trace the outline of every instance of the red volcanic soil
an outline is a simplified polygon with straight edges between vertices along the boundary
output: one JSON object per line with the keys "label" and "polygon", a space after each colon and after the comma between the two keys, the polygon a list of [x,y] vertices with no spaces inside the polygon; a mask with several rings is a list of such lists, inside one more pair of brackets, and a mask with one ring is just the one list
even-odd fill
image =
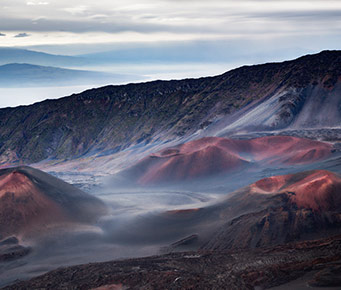
{"label": "red volcanic soil", "polygon": [[289,193],[291,201],[299,208],[305,208],[312,209],[316,211],[324,211],[337,209],[341,209],[341,178],[333,173],[323,170],[317,170],[313,171],[283,176],[278,176],[262,179],[251,186],[251,191],[259,193],[266,193],[270,194],[284,192]]}
{"label": "red volcanic soil", "polygon": [[331,172],[323,170],[314,170],[288,175],[271,177],[260,180],[231,194],[214,208],[223,219],[224,223],[202,248],[208,249],[250,248],[274,245],[303,240],[328,237],[341,233],[341,177]]}
{"label": "red volcanic soil", "polygon": [[174,148],[168,148],[157,153],[153,154],[139,162],[132,170],[137,172],[138,183],[143,184],[151,184],[161,182],[167,182],[188,180],[200,177],[208,177],[220,173],[238,170],[250,164],[259,163],[270,165],[292,165],[312,163],[325,158],[331,155],[332,145],[322,142],[306,139],[287,136],[273,136],[269,137],[264,137],[248,140],[237,140],[225,138],[213,137],[209,137],[185,143]]}
{"label": "red volcanic soil", "polygon": [[0,176],[0,219],[1,227],[0,236],[18,234],[27,229],[33,226],[37,226],[41,227],[57,221],[66,221],[66,215],[62,208],[46,197],[31,181],[27,176],[17,172],[13,172],[7,175]]}
{"label": "red volcanic soil", "polygon": [[229,194],[223,199],[219,199],[216,203],[200,208],[183,209],[169,211],[160,216],[160,220],[164,219],[169,227],[176,225],[188,230],[183,236],[197,235],[201,249],[216,250],[224,250],[234,248],[254,248],[272,245],[276,245],[303,240],[328,237],[341,233],[341,177],[331,172],[323,170],[312,170],[289,175],[277,176],[263,179]]}
{"label": "red volcanic soil", "polygon": [[88,195],[68,184],[41,171],[27,167],[19,167],[18,169],[14,168],[0,170],[0,239],[14,235],[31,234],[37,231],[42,231],[53,224],[69,222],[83,222],[94,217],[98,211],[98,215],[103,212],[104,206],[100,201],[93,197]]}
{"label": "red volcanic soil", "polygon": [[255,191],[260,192],[269,193],[273,193],[278,192],[281,188],[285,186],[289,177],[288,175],[283,175],[285,176],[275,176],[267,178],[262,179],[256,182],[254,186],[255,190]]}
{"label": "red volcanic soil", "polygon": [[[156,181],[187,180],[194,177],[207,176],[242,167],[247,162],[241,159],[237,156],[225,150],[219,146],[213,145],[208,145],[206,147],[187,152],[181,152],[181,154],[162,156],[162,163],[149,169],[147,173],[139,179],[139,183],[144,184],[152,183]],[[159,156],[153,155],[154,158]]]}
{"label": "red volcanic soil", "polygon": [[167,211],[166,214],[171,215],[188,215],[196,212],[200,210],[199,208],[190,208],[192,209],[187,209],[171,210]]}

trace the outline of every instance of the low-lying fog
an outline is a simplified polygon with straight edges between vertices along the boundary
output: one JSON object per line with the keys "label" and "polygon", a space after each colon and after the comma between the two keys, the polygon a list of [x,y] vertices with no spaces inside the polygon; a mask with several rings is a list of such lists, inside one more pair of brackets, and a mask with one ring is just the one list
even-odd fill
{"label": "low-lying fog", "polygon": [[[209,235],[217,225],[213,219],[209,220],[208,216],[198,216],[194,219],[186,215],[179,215],[175,212],[168,212],[173,210],[201,208],[219,201],[235,190],[268,176],[292,173],[312,169],[327,169],[336,172],[340,170],[340,155],[313,165],[279,168],[264,169],[259,168],[252,172],[242,172],[200,182],[188,184],[181,184],[159,188],[155,187],[137,187],[133,185],[129,187],[120,187],[112,181],[111,177],[102,178],[72,173],[54,174],[103,200],[108,206],[108,214],[100,218],[95,225],[62,225],[57,228],[48,229],[41,235],[20,240],[20,244],[32,247],[32,251],[29,255],[17,260],[0,264],[0,287],[20,279],[28,279],[58,267],[132,257],[138,257],[164,253],[165,248],[178,241],[194,234]],[[92,186],[88,185],[89,181],[93,182]]]}
{"label": "low-lying fog", "polygon": [[[66,96],[70,95],[74,93],[79,93],[88,89],[92,87],[89,85],[80,85],[78,86],[68,86],[46,87],[20,88],[0,88],[0,93],[1,97],[0,108],[11,107],[22,105],[28,105],[48,99],[56,99],[62,96]],[[93,84],[92,88],[93,87],[97,87],[104,84]]]}
{"label": "low-lying fog", "polygon": [[79,93],[92,88],[96,88],[108,85],[119,85],[134,82],[141,82],[161,79],[166,80],[188,78],[196,78],[204,76],[209,76],[221,74],[230,68],[238,66],[233,63],[214,64],[210,63],[205,64],[199,63],[184,64],[162,63],[140,63],[136,64],[124,63],[122,64],[106,65],[83,67],[73,67],[73,69],[79,69],[92,71],[96,71],[114,74],[113,79],[108,81],[108,79],[101,81],[91,81],[79,83],[75,82],[75,85],[56,86],[26,87],[19,83],[14,87],[8,88],[0,87],[0,108],[11,107],[22,105],[27,105],[47,99],[55,99],[71,95],[75,93]]}
{"label": "low-lying fog", "polygon": [[183,208],[190,208],[202,206],[216,199],[218,195],[201,193],[173,191],[146,191],[110,192],[108,188],[91,192],[105,201],[109,209],[108,214],[100,219],[95,225],[81,225],[63,226],[47,230],[39,237],[23,239],[20,244],[32,247],[32,252],[27,256],[17,260],[0,264],[0,286],[10,283],[17,279],[28,279],[58,267],[91,262],[96,262],[131,257],[146,256],[160,253],[160,249],[192,233],[187,224],[184,228],[179,227],[178,222],[173,225],[169,224],[167,218],[160,218],[160,214],[168,210]]}

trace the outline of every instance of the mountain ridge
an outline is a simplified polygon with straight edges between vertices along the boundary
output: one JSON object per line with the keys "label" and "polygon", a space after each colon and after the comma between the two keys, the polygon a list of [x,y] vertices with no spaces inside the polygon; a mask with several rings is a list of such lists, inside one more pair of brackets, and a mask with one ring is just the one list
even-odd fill
{"label": "mountain ridge", "polygon": [[86,60],[80,57],[61,55],[51,54],[33,50],[26,49],[14,48],[0,47],[0,65],[16,62],[21,62],[34,64],[39,65],[61,66],[61,65],[65,66],[69,66],[78,65],[84,64],[85,61]]}
{"label": "mountain ridge", "polygon": [[104,82],[105,81],[111,82],[115,79],[124,78],[124,75],[113,74],[94,71],[69,69],[51,66],[44,66],[25,63],[11,63],[0,66],[0,87],[32,87],[55,86],[77,85],[82,84],[87,84],[98,81]]}
{"label": "mountain ridge", "polygon": [[[0,110],[0,159],[2,164],[17,162],[32,163],[48,159],[65,160],[74,156],[78,158],[85,155],[108,154],[118,152],[133,146],[144,146],[150,144],[163,144],[175,139],[181,140],[207,132],[212,135],[222,132],[230,134],[226,127],[226,122],[232,118],[239,122],[238,112],[248,107],[256,108],[273,97],[277,103],[281,100],[276,116],[280,120],[279,125],[275,122],[264,129],[269,130],[288,128],[295,119],[297,111],[301,112],[306,100],[310,98],[308,87],[319,88],[324,95],[320,97],[327,100],[331,94],[337,94],[341,77],[341,51],[324,51],[318,54],[304,56],[294,60],[284,62],[242,67],[215,77],[166,81],[157,81],[119,86],[108,86],[83,92],[56,100],[48,100],[29,106]],[[300,99],[300,93],[285,93],[289,90],[303,90],[306,94],[303,101],[298,101],[297,105],[290,99]],[[333,106],[337,117],[329,123],[339,122],[340,112]],[[233,133],[247,127],[248,123],[231,129]]]}

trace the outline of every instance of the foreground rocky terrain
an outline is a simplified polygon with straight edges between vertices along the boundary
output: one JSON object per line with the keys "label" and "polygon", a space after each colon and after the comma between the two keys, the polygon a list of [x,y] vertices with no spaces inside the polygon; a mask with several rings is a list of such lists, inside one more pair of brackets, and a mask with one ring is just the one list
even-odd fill
{"label": "foreground rocky terrain", "polygon": [[209,252],[205,251],[195,252],[176,253],[160,256],[102,263],[96,263],[58,269],[29,281],[19,282],[3,289],[151,289],[265,289],[287,283],[308,274],[312,275],[307,284],[311,287],[334,287],[339,290],[341,286],[341,235],[331,238],[274,247],[269,247],[244,251],[236,250],[217,252]]}

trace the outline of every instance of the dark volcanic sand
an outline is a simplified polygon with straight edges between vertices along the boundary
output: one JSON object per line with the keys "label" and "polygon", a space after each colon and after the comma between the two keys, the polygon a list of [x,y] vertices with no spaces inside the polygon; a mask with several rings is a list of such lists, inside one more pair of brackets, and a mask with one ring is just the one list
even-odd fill
{"label": "dark volcanic sand", "polygon": [[[264,289],[289,282],[311,272],[328,271],[339,267],[341,260],[341,236],[332,238],[274,247],[261,248],[256,250],[211,252],[195,252],[177,253],[159,256],[101,263],[95,263],[58,269],[28,281],[20,282],[14,285],[3,288],[6,289],[92,289],[103,286],[101,289],[239,289]],[[341,283],[335,285],[336,289],[340,289]],[[334,281],[329,281],[330,286]]]}

